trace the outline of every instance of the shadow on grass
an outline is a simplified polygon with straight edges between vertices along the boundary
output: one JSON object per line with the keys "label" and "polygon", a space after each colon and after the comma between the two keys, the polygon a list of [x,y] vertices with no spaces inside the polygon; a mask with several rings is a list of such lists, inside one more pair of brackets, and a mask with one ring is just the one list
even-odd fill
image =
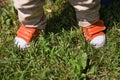
{"label": "shadow on grass", "polygon": [[109,31],[111,28],[112,30],[112,28],[114,24],[115,23],[116,23],[120,22],[120,11],[119,13],[120,9],[119,6],[120,8],[120,2],[117,0],[113,0],[112,3],[107,6],[102,5],[100,11],[100,18],[104,21],[107,28],[108,29],[105,29]]}
{"label": "shadow on grass", "polygon": [[[59,9],[57,12],[53,12],[51,13],[52,17],[48,19],[46,28],[45,33],[54,32],[52,33],[57,33],[61,32],[62,29],[69,30],[72,28],[75,29],[73,28],[78,27],[75,13],[74,8],[68,3],[66,3],[63,10],[60,12],[59,13]],[[112,29],[113,26],[115,22],[119,22],[120,20],[120,12],[119,14],[120,8],[119,9],[120,5],[120,2],[117,0],[113,0],[112,4],[111,4],[107,6],[102,5],[100,11],[100,19],[102,19],[104,21],[107,28],[106,30],[108,30]],[[119,8],[114,8],[117,7]]]}
{"label": "shadow on grass", "polygon": [[62,29],[63,29],[67,31],[68,31],[72,28],[73,29],[78,26],[77,23],[75,12],[72,6],[68,3],[66,3],[64,9],[60,12],[52,12],[51,16],[52,14],[52,17],[47,20],[47,23],[45,33],[51,33],[49,32],[58,33],[62,31]]}

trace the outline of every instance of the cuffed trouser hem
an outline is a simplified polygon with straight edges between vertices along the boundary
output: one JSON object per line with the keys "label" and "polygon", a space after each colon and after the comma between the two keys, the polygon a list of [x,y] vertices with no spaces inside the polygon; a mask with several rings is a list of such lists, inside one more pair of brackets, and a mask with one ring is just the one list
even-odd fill
{"label": "cuffed trouser hem", "polygon": [[43,29],[45,28],[45,22],[46,22],[44,13],[43,6],[45,2],[45,0],[14,0],[14,5],[18,12],[19,21],[23,24],[21,25],[23,25],[27,27],[29,27]]}
{"label": "cuffed trouser hem", "polygon": [[75,9],[76,13],[76,17],[78,21],[78,25],[82,27],[86,27],[94,23],[99,20],[99,12],[100,4],[100,0],[69,0],[71,4]]}

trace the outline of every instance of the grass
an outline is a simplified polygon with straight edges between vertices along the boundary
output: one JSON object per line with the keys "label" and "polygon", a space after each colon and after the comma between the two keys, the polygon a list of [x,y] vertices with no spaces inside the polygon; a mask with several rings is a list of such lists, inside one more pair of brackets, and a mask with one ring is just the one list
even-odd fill
{"label": "grass", "polygon": [[[120,12],[119,14],[120,8],[119,8],[120,3],[118,0],[114,0],[113,4],[108,7],[106,7],[102,5],[100,12],[101,19],[103,19],[107,28],[106,33],[107,39],[106,43],[104,47],[99,49],[95,49],[86,42],[81,31],[81,30],[76,24],[75,16],[73,8],[69,5],[67,4],[66,0],[56,0],[55,2],[53,1],[52,3],[48,1],[48,3],[44,6],[47,16],[48,21],[47,22],[47,27],[46,29],[36,42],[33,41],[30,48],[26,51],[21,51],[15,47],[13,40],[14,40],[15,34],[17,30],[19,25],[20,25],[17,18],[16,11],[15,11],[12,3],[8,4],[5,6],[0,8],[0,62],[0,80],[119,80],[120,78],[120,16]],[[52,10],[52,12],[47,12],[47,8],[48,9]]]}

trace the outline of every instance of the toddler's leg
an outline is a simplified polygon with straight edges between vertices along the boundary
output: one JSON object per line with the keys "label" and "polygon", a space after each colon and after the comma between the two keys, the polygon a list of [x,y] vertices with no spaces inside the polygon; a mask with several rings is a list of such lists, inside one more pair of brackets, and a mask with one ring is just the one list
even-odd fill
{"label": "toddler's leg", "polygon": [[23,25],[27,27],[31,27],[34,28],[32,27],[37,28],[35,27],[39,28],[38,27],[41,29],[42,29],[46,26],[43,26],[45,18],[44,13],[43,7],[45,0],[14,0],[14,5],[18,12],[19,21],[23,24],[21,25]]}
{"label": "toddler's leg", "polygon": [[37,38],[41,32],[41,30],[45,28],[45,17],[43,7],[45,0],[14,0],[14,3],[16,10],[17,8],[19,20],[21,22],[22,26],[18,29],[17,34],[18,35],[14,38],[16,39],[14,40],[16,45],[23,50],[27,49],[27,47],[28,49],[30,45],[30,41],[34,39],[32,38]]}
{"label": "toddler's leg", "polygon": [[71,4],[72,4],[76,11],[76,15],[78,22],[79,26],[85,27],[90,25],[94,23],[99,20],[99,12],[100,4],[100,0],[69,0]]}
{"label": "toddler's leg", "polygon": [[90,44],[91,44],[96,48],[102,47],[104,45],[105,41],[105,35],[103,31],[105,30],[105,28],[104,24],[102,20],[99,20],[99,14],[100,4],[100,0],[69,0],[70,2],[73,6],[75,8],[77,20],[78,20],[78,25],[81,26],[85,37],[88,42],[90,42]]}

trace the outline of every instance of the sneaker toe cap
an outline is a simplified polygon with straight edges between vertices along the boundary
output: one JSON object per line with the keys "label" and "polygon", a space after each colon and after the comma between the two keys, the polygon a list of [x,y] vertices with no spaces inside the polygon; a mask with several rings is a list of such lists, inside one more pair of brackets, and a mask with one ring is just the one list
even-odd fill
{"label": "sneaker toe cap", "polygon": [[101,35],[103,36],[98,36],[91,40],[90,43],[92,45],[96,48],[99,48],[104,46],[105,42],[105,35]]}
{"label": "sneaker toe cap", "polygon": [[14,42],[18,48],[19,47],[21,50],[25,50],[29,48],[30,46],[31,45],[27,44],[27,42],[21,38],[17,37],[15,37]]}

